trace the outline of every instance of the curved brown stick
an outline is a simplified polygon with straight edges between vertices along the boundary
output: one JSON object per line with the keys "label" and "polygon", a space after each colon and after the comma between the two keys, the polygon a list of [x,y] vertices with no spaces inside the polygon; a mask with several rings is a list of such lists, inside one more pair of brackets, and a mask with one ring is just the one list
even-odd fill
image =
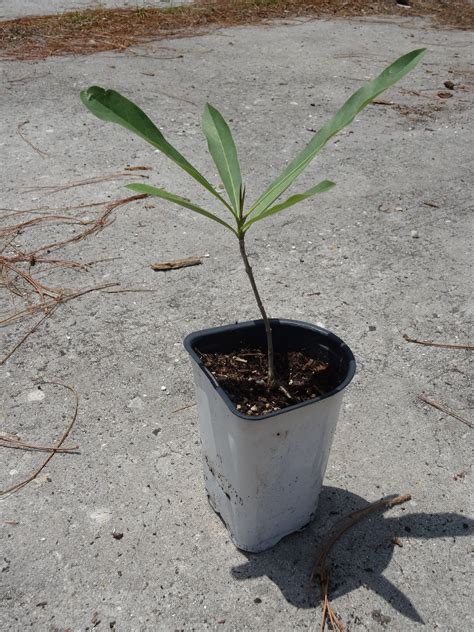
{"label": "curved brown stick", "polygon": [[43,384],[57,385],[67,389],[74,395],[75,401],[75,406],[72,418],[68,426],[62,435],[55,447],[55,449],[33,473],[26,479],[4,490],[0,490],[0,496],[3,496],[12,493],[21,489],[35,479],[48,464],[62,445],[70,433],[77,418],[79,406],[79,398],[77,392],[72,386],[59,382],[43,382]]}
{"label": "curved brown stick", "polygon": [[328,618],[333,629],[337,629],[340,632],[345,632],[345,627],[334,611],[330,603],[329,596],[329,589],[330,575],[329,570],[326,565],[327,558],[332,548],[345,532],[364,518],[378,510],[384,510],[408,501],[412,498],[410,494],[401,495],[386,497],[350,514],[346,517],[342,519],[340,527],[332,534],[324,545],[311,573],[311,584],[318,575],[322,597],[322,618],[320,630],[322,632]]}

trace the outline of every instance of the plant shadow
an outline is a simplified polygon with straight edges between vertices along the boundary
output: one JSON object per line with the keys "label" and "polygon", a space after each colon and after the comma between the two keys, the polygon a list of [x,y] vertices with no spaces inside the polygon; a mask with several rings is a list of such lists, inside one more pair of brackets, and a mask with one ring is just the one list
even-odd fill
{"label": "plant shadow", "polygon": [[[383,575],[391,560],[395,546],[394,537],[403,545],[403,538],[417,538],[426,539],[472,535],[474,531],[474,521],[461,514],[449,513],[430,514],[426,513],[410,513],[408,505],[399,507],[403,515],[390,518],[390,511],[384,513],[376,512],[351,528],[332,548],[328,561],[331,577],[330,597],[334,598],[348,593],[362,586],[374,591],[400,613],[415,622],[425,623],[409,598]],[[258,554],[240,551],[247,557],[247,561],[231,570],[232,576],[238,580],[267,576],[277,585],[287,601],[297,608],[313,608],[319,605],[319,588],[311,589],[309,578],[320,548],[341,518],[354,511],[366,507],[369,503],[361,497],[341,489],[329,487],[322,487],[316,519],[302,531],[288,536],[270,550]]]}

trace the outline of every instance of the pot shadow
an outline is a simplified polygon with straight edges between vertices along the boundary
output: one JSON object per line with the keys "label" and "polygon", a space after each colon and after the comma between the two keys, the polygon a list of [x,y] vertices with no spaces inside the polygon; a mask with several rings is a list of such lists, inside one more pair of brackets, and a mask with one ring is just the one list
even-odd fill
{"label": "pot shadow", "polygon": [[[384,576],[383,572],[390,563],[395,545],[393,539],[398,537],[402,545],[404,538],[420,538],[425,539],[464,536],[474,534],[474,521],[461,514],[449,513],[430,514],[426,513],[409,513],[409,505],[403,505],[398,508],[406,514],[393,518],[378,511],[355,525],[333,546],[327,562],[330,573],[330,597],[335,598],[364,586],[380,595],[400,613],[415,622],[424,623],[410,599]],[[314,608],[320,604],[319,587],[311,588],[309,578],[320,549],[339,520],[353,511],[366,507],[369,503],[361,497],[341,489],[329,487],[322,487],[316,519],[302,531],[288,536],[271,549],[261,553],[240,552],[248,558],[246,562],[231,569],[231,575],[238,580],[267,576],[276,584],[288,602],[297,608]]]}

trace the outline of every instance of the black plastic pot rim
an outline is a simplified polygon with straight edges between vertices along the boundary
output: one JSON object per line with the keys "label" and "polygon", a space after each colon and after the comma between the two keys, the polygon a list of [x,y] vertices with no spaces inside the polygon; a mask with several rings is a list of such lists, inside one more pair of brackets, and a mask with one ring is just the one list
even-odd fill
{"label": "black plastic pot rim", "polygon": [[356,370],[356,363],[352,351],[344,341],[330,331],[316,325],[300,321],[287,319],[270,319],[270,324],[282,324],[306,329],[317,332],[330,340],[338,346],[341,354],[346,355],[348,362],[346,376],[337,387],[325,394],[303,402],[286,407],[277,411],[273,411],[264,415],[254,416],[247,415],[237,410],[234,404],[212,374],[205,366],[194,348],[199,339],[208,334],[218,334],[247,328],[251,325],[260,325],[264,322],[260,320],[250,321],[201,330],[189,334],[183,341],[184,346],[194,362],[204,373],[232,413],[236,416],[248,421],[260,421],[291,412],[297,409],[314,404],[335,395],[346,388],[353,378]]}

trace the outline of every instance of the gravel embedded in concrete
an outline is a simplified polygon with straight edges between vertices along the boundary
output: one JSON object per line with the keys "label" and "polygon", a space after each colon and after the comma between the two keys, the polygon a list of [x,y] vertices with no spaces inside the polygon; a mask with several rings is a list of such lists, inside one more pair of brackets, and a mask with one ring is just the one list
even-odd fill
{"label": "gravel embedded in concrete", "polygon": [[[211,101],[232,122],[251,201],[349,94],[400,54],[422,45],[430,49],[421,66],[383,97],[400,106],[372,105],[323,152],[293,189],[302,190],[327,177],[338,183],[333,191],[256,225],[247,247],[270,315],[323,323],[349,343],[358,361],[358,374],[348,390],[334,442],[317,519],[306,529],[259,556],[237,551],[207,503],[202,480],[191,368],[180,342],[189,331],[258,316],[232,236],[206,220],[156,200],[144,200],[115,210],[116,221],[102,232],[55,254],[84,262],[112,257],[83,273],[60,269],[48,282],[67,288],[117,281],[126,289],[154,289],[145,293],[95,293],[63,304],[1,369],[2,431],[48,445],[60,438],[74,409],[72,395],[59,386],[43,385],[44,399],[35,395],[37,379],[73,384],[80,397],[79,417],[68,442],[80,444],[80,454],[57,454],[33,483],[2,502],[2,600],[1,630],[167,630],[278,631],[317,629],[321,614],[317,597],[308,591],[308,580],[317,551],[333,524],[343,515],[389,493],[412,493],[413,501],[361,523],[343,538],[331,555],[334,607],[352,630],[473,630],[468,535],[472,535],[472,431],[465,425],[416,399],[422,391],[468,418],[468,351],[439,349],[405,342],[401,334],[444,342],[469,342],[473,310],[468,275],[471,260],[469,159],[472,143],[469,38],[465,31],[432,29],[427,21],[402,20],[303,21],[221,30],[207,36],[153,42],[125,53],[3,63],[0,143],[6,160],[0,175],[3,208],[59,207],[128,196],[122,185],[138,176],[53,192],[28,189],[121,172],[127,164],[152,166],[148,181],[205,204],[208,200],[194,183],[137,138],[92,117],[79,103],[78,90],[91,84],[108,85],[132,97],[165,129],[168,138],[217,185],[218,175],[206,156],[199,121],[204,102]],[[26,477],[42,459],[37,453],[3,449],[2,489]],[[202,265],[156,274],[149,264],[192,256],[206,257]],[[52,226],[17,236],[18,245],[62,237]],[[3,328],[2,349],[9,350],[26,330],[27,322]],[[448,79],[456,85],[451,100],[436,97]],[[21,132],[47,156],[38,154],[15,130],[26,120]],[[5,300],[5,311],[22,304]],[[414,225],[422,238],[409,238]]]}

